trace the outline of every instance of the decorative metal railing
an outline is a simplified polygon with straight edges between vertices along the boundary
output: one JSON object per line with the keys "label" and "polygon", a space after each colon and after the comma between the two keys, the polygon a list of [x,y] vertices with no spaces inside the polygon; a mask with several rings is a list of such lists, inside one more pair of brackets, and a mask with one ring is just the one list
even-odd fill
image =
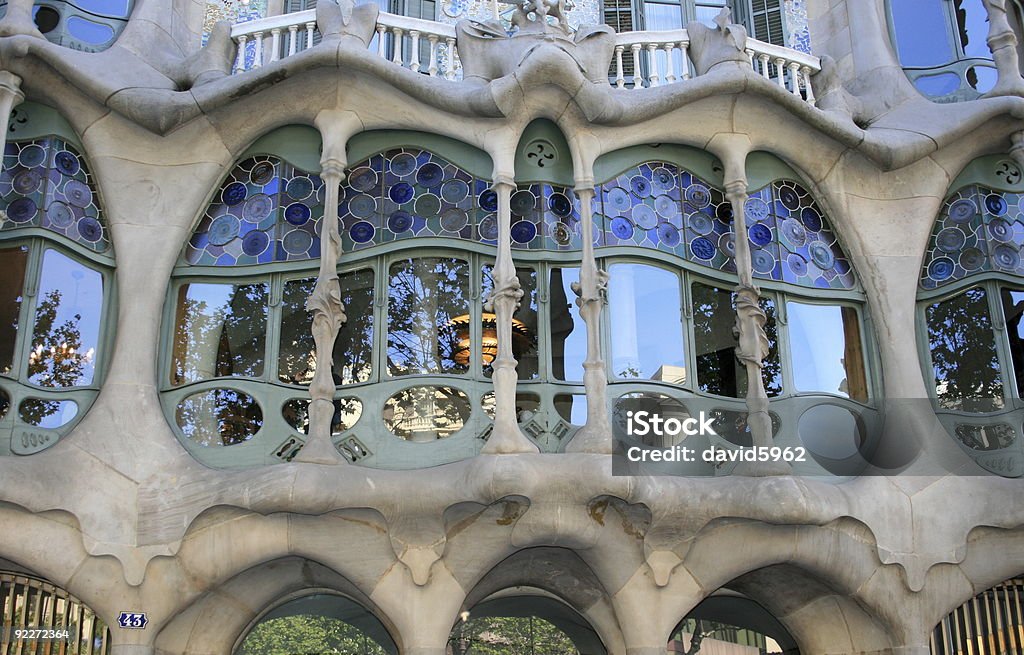
{"label": "decorative metal railing", "polygon": [[[453,25],[381,12],[379,16],[374,39],[369,48],[383,58],[413,71],[454,81],[462,76],[456,50],[456,34]],[[691,79],[693,70],[688,54],[690,42],[685,28],[681,30],[625,32],[616,35],[616,44],[609,82],[619,88],[655,87]],[[234,69],[236,73],[256,69],[314,45],[317,35],[314,9],[236,24],[232,30],[232,37],[239,47]],[[748,38],[746,52],[752,68],[765,78],[775,80],[782,87],[814,104],[815,99],[809,77],[820,70],[820,60],[813,55]]]}
{"label": "decorative metal railing", "polygon": [[[33,655],[40,654],[65,655],[107,655],[111,648],[110,631],[90,608],[64,590],[48,582],[27,575],[4,572],[0,572],[0,601],[2,608],[0,623],[4,628],[0,633],[0,655]],[[19,632],[29,628],[48,628],[65,635],[54,639],[26,639],[19,636]]]}

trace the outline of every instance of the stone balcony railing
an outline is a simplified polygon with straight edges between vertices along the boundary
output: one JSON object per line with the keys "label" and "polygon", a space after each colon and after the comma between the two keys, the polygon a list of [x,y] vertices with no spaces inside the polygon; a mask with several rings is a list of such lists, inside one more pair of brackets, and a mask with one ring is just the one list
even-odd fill
{"label": "stone balcony railing", "polygon": [[[376,36],[370,44],[370,49],[386,60],[413,71],[450,80],[461,79],[462,72],[456,49],[456,31],[453,25],[381,12],[376,25]],[[635,89],[655,87],[691,79],[694,69],[688,56],[690,41],[686,29],[668,31],[639,31],[617,33],[614,58],[610,68],[609,81],[614,87]],[[230,34],[238,47],[234,70],[236,74],[258,68],[314,46],[317,35],[315,10],[309,10],[260,19],[234,25]],[[782,87],[814,104],[815,99],[809,77],[820,70],[820,59],[812,55],[753,39],[747,39],[745,51],[752,68],[765,78],[774,80]]]}

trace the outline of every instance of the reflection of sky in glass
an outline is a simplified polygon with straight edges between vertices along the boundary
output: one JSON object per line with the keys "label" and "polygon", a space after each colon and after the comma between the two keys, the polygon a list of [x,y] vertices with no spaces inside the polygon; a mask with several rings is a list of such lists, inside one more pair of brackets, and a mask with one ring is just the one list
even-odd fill
{"label": "reflection of sky in glass", "polygon": [[[81,356],[92,350],[92,356],[80,357],[81,369],[76,381],[57,381],[56,386],[72,386],[92,383],[97,353],[103,295],[102,275],[50,248],[44,253],[42,268],[36,302],[44,302],[49,295],[59,291],[60,299],[53,324],[56,329],[67,323],[71,330],[78,333],[81,343],[77,351]],[[44,349],[61,347],[63,343],[51,343],[43,342]],[[30,379],[37,384],[47,375],[34,375]],[[36,337],[46,337],[37,333]]]}
{"label": "reflection of sky in glass", "polygon": [[552,268],[551,272],[549,293],[551,314],[552,352],[553,378],[565,380],[581,380],[583,375],[582,365],[586,357],[586,335],[585,326],[575,302],[576,296],[570,286],[579,280],[579,268]]}
{"label": "reflection of sky in glass", "polygon": [[945,0],[891,0],[890,4],[897,47],[900,61],[903,66],[916,66],[925,67],[946,64],[956,59],[947,36],[947,25],[948,15]]}
{"label": "reflection of sky in glass", "polygon": [[987,14],[982,0],[957,0],[956,5],[958,10],[956,13],[958,22],[961,18],[961,12],[965,12],[963,24],[959,25],[961,44],[967,57],[974,57],[991,59],[992,55],[987,43],[988,27]]}
{"label": "reflection of sky in glass", "polygon": [[[663,366],[683,368],[685,364],[682,334],[678,276],[670,271],[640,264],[615,264],[610,267],[609,295],[612,349],[612,373],[619,377],[653,379]],[[664,372],[660,379],[681,377],[681,371]]]}
{"label": "reflection of sky in glass", "polygon": [[845,334],[841,308],[836,306],[810,305],[788,302],[787,307],[792,366],[795,385],[798,391],[809,392],[816,391],[847,394],[839,389],[847,377],[842,360],[845,352]]}
{"label": "reflection of sky in glass", "polygon": [[[720,13],[722,8],[726,5],[726,0],[704,0],[697,3],[696,10],[696,20],[710,26],[715,27],[714,19]],[[733,18],[734,23],[736,19],[734,13]]]}
{"label": "reflection of sky in glass", "polygon": [[680,29],[682,25],[681,5],[677,3],[666,4],[651,2],[644,2],[644,8],[645,30],[671,30]]}

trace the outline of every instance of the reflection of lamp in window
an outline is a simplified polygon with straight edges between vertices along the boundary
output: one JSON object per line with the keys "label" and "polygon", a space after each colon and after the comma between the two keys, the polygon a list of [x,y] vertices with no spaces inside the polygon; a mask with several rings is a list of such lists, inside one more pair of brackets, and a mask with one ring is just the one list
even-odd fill
{"label": "reflection of lamp in window", "polygon": [[[496,358],[498,353],[497,318],[495,314],[484,312],[481,317],[482,327],[482,336],[481,353],[484,366],[490,366]],[[453,358],[457,363],[463,366],[469,366],[471,352],[470,317],[468,314],[453,318],[449,324],[456,331],[457,345]],[[522,352],[527,352],[534,342],[533,335],[523,322],[513,318],[512,323],[512,338],[513,354],[517,359]]]}

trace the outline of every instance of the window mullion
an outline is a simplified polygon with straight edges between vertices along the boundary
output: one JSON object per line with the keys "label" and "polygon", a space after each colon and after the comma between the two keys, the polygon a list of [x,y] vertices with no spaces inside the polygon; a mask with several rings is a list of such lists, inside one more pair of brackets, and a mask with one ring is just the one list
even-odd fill
{"label": "window mullion", "polygon": [[265,349],[264,380],[270,382],[277,382],[279,373],[278,368],[278,356],[280,348],[281,322],[283,318],[283,275],[279,273],[272,275],[269,279],[269,289],[267,321],[265,332]]}
{"label": "window mullion", "polygon": [[35,315],[38,304],[38,291],[40,286],[45,242],[39,239],[35,239],[30,243],[28,262],[25,273],[25,292],[19,316],[19,326],[17,338],[21,342],[16,344],[13,371],[19,381],[27,384],[28,380],[27,360],[32,346],[32,338],[35,332]]}
{"label": "window mullion", "polygon": [[1002,304],[1000,284],[997,280],[990,280],[985,283],[996,350],[1002,380],[1003,398],[1008,409],[1014,406],[1012,401],[1016,387],[1015,372],[1009,347],[1009,336]]}

